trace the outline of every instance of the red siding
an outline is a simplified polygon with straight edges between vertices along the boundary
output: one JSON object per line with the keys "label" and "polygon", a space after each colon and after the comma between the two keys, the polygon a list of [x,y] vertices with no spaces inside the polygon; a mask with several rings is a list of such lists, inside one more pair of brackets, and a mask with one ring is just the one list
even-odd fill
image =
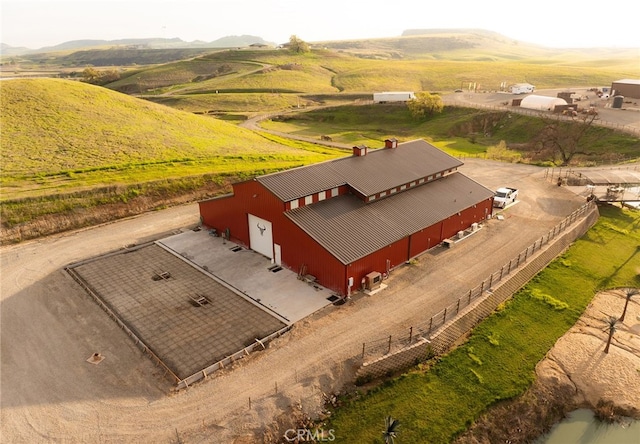
{"label": "red siding", "polygon": [[[491,199],[482,202],[440,222],[345,266],[323,248],[284,215],[285,204],[258,182],[251,180],[233,185],[234,195],[200,202],[200,213],[205,226],[214,228],[221,234],[228,228],[233,242],[249,247],[249,236],[248,217],[249,213],[271,222],[273,227],[273,241],[281,246],[282,265],[297,273],[305,266],[305,272],[316,277],[319,284],[341,295],[347,295],[348,277],[354,277],[353,293],[361,288],[362,277],[373,271],[386,272],[389,260],[389,268],[393,269],[444,240],[469,227],[475,222],[482,222],[492,209]],[[341,193],[346,191],[346,187],[340,187]],[[331,198],[329,189],[327,197]]]}
{"label": "red siding", "polygon": [[221,234],[228,227],[230,231],[230,240],[245,246],[249,246],[249,238],[248,217],[249,213],[271,222],[276,226],[283,218],[284,204],[269,191],[254,179],[233,185],[234,196],[200,202],[200,211],[205,225],[216,229]]}
{"label": "red siding", "polygon": [[284,265],[299,274],[303,265],[306,267],[305,273],[315,276],[321,285],[340,294],[346,294],[345,266],[287,218],[283,217],[282,223],[274,224],[274,242],[281,245],[282,261]]}
{"label": "red siding", "polygon": [[352,263],[347,268],[347,277],[354,277],[354,287],[353,291],[361,289],[361,280],[369,273],[373,271],[377,271],[383,273],[387,271],[387,260],[389,260],[389,269],[393,269],[402,264],[407,260],[408,242],[408,238],[404,238],[394,243]]}
{"label": "red siding", "polygon": [[409,259],[413,258],[442,242],[444,238],[441,238],[442,228],[442,222],[440,222],[422,230],[419,232],[412,235],[410,241]]}
{"label": "red siding", "polygon": [[257,181],[247,181],[233,185],[234,195],[200,202],[200,211],[203,222],[207,227],[214,228],[221,234],[229,227],[231,240],[246,247],[250,247],[248,220],[249,213],[271,222],[273,227],[273,242],[281,246],[282,265],[297,273],[301,270],[302,265],[306,265],[306,273],[315,276],[320,284],[340,294],[346,294],[346,287],[344,266],[285,216],[283,203]]}

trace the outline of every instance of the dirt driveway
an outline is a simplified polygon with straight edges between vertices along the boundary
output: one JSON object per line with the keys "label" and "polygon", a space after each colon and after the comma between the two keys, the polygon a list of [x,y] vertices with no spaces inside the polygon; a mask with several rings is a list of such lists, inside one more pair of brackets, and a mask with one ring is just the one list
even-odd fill
{"label": "dirt driveway", "polygon": [[[176,393],[157,367],[137,349],[127,335],[96,305],[61,268],[70,263],[131,244],[159,238],[182,227],[192,227],[198,220],[196,204],[148,214],[118,222],[0,249],[1,281],[1,401],[2,441],[15,443],[54,442],[236,442],[263,442],[255,437],[269,436],[276,421],[291,417],[290,408],[315,416],[321,409],[324,394],[339,391],[353,380],[355,359],[364,342],[407,329],[414,323],[423,322],[479,283],[544,234],[583,203],[583,198],[543,180],[544,170],[532,166],[504,164],[471,159],[460,170],[492,189],[504,185],[520,187],[522,201],[505,212],[505,220],[490,220],[480,232],[439,255],[425,254],[416,264],[392,271],[387,289],[373,296],[356,295],[351,302],[338,307],[332,306],[295,325],[290,333],[272,343],[266,351],[259,352],[197,385]],[[85,361],[96,351],[106,358],[97,365]]]}

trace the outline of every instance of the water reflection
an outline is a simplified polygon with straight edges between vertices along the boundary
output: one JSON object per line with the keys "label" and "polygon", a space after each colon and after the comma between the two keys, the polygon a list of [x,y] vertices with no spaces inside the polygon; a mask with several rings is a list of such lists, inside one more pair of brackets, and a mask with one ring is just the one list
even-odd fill
{"label": "water reflection", "polygon": [[535,444],[640,444],[640,421],[626,418],[621,422],[611,424],[598,421],[591,410],[585,409],[580,409],[570,413],[567,418],[553,427],[550,433],[536,440]]}

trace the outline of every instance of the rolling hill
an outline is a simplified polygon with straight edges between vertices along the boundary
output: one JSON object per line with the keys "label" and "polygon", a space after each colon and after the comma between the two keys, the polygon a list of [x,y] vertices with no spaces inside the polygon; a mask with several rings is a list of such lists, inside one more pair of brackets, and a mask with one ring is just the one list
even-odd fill
{"label": "rolling hill", "polygon": [[[21,190],[38,188],[36,181],[53,177],[97,173],[88,182],[110,183],[107,172],[119,171],[118,181],[126,182],[199,173],[203,169],[197,165],[205,165],[209,173],[236,168],[244,170],[287,167],[291,165],[318,161],[337,154],[331,150],[313,151],[307,146],[286,146],[268,139],[261,135],[218,120],[176,110],[102,88],[78,82],[50,79],[26,79],[3,81],[0,105],[3,136],[0,151],[2,162],[3,199],[16,195]],[[185,164],[184,168],[171,172],[165,168],[173,164]],[[153,177],[153,170],[161,167],[166,169],[156,171],[158,177]]]}

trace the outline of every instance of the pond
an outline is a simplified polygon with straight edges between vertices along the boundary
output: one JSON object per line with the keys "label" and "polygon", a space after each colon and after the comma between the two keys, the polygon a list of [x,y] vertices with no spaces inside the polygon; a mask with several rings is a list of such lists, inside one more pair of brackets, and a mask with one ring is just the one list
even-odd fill
{"label": "pond", "polygon": [[569,444],[573,443],[580,444],[636,444],[640,443],[640,421],[627,418],[618,423],[607,423],[598,421],[594,416],[593,411],[586,409],[579,409],[570,413],[567,418],[553,427],[549,433],[536,440],[534,444]]}

